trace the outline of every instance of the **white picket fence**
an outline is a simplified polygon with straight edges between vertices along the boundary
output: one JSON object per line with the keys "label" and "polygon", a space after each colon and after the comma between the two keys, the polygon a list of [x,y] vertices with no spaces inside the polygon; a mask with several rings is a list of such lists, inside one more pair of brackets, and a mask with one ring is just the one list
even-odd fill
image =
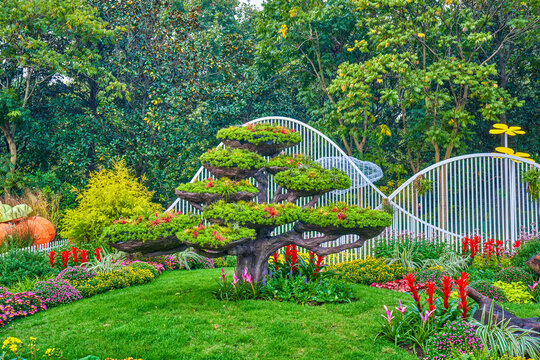
{"label": "white picket fence", "polygon": [[[68,243],[68,239],[62,239],[58,240],[55,240],[48,244],[34,245],[28,247],[16,249],[11,250],[13,251],[19,251],[40,252],[49,252],[65,245]],[[0,257],[4,257],[5,253],[0,253]]]}
{"label": "white picket fence", "polygon": [[[357,182],[367,183],[367,186],[345,192],[333,192],[326,194],[317,203],[321,205],[331,202],[342,201],[366,207],[376,208],[381,206],[383,200],[387,199],[394,209],[393,223],[379,238],[401,233],[421,234],[437,241],[443,241],[455,247],[464,236],[477,232],[487,237],[503,240],[509,249],[519,236],[520,228],[540,223],[540,202],[531,198],[527,191],[527,184],[521,180],[522,172],[532,167],[540,169],[540,165],[525,159],[503,154],[470,154],[449,159],[430,166],[413,176],[389,196],[385,196],[362,172],[353,161],[349,159],[342,149],[325,135],[308,125],[295,119],[280,117],[267,117],[254,120],[248,123],[269,123],[285,126],[299,132],[304,140],[298,145],[285,151],[290,154],[302,153],[315,160],[332,157],[345,157],[349,163]],[[329,257],[324,261],[329,264],[365,257],[372,254],[374,242],[378,239],[371,239],[361,248],[351,249]],[[183,199],[177,199],[169,208],[178,211],[200,213]],[[191,180],[202,180],[212,176],[202,166]],[[331,246],[354,241],[356,235],[348,235],[327,244]],[[270,176],[268,199],[273,195],[276,185]],[[276,231],[286,231],[288,227],[282,227]],[[311,199],[306,198],[301,200],[303,204]],[[425,184],[423,190],[418,184]]]}

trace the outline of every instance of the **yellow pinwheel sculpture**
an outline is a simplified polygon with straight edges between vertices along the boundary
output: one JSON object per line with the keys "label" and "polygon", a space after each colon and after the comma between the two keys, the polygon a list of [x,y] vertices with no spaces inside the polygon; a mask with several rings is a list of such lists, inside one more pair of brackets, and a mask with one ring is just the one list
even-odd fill
{"label": "yellow pinwheel sculpture", "polygon": [[500,153],[511,155],[529,160],[534,162],[534,160],[530,158],[531,156],[530,154],[522,152],[516,152],[512,149],[507,147],[496,147],[495,150]]}
{"label": "yellow pinwheel sculpture", "polygon": [[490,129],[488,133],[496,135],[503,134],[511,136],[520,135],[526,133],[518,126],[509,126],[505,124],[494,124],[492,129]]}

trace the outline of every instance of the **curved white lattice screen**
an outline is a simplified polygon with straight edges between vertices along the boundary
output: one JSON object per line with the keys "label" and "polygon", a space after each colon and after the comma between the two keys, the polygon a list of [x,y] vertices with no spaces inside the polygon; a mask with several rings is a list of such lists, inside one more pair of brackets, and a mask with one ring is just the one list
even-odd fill
{"label": "curved white lattice screen", "polygon": [[[373,183],[382,177],[382,170],[376,166],[347,156],[341,148],[322,133],[300,121],[283,117],[265,117],[246,123],[270,123],[294,129],[302,135],[303,141],[298,145],[285,151],[290,154],[302,153],[321,163],[324,167],[337,167],[347,172],[352,179],[353,185],[349,190],[331,192],[321,197],[317,205],[323,205],[330,202],[343,201],[365,207],[378,208],[386,197],[394,209],[393,223],[382,236],[388,236],[393,233],[412,233],[443,241],[454,247],[458,247],[462,237],[479,231],[483,236],[504,240],[509,249],[518,237],[522,227],[533,226],[540,221],[539,201],[532,199],[527,190],[527,184],[521,180],[521,173],[531,167],[540,168],[538,164],[514,156],[498,154],[474,154],[453,158],[433,165],[414,175],[387,198]],[[348,250],[327,258],[325,262],[329,264],[361,258],[372,253],[373,240],[368,242],[361,248]],[[199,211],[183,200],[178,198],[169,208],[177,211],[198,213]],[[212,177],[208,171],[201,167],[192,180]],[[354,241],[356,235],[347,235],[328,245],[333,245]],[[268,202],[276,188],[271,176]],[[311,198],[302,198],[300,204],[308,202]],[[283,227],[275,230],[279,232],[287,229]]]}

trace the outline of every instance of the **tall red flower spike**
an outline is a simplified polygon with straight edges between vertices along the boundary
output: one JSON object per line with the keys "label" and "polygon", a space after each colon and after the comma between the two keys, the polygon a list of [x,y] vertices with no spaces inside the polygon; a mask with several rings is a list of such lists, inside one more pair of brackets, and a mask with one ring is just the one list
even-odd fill
{"label": "tall red flower spike", "polygon": [[449,306],[449,298],[451,293],[452,287],[452,278],[448,276],[444,276],[442,279],[442,284],[443,304],[445,309],[448,310]]}
{"label": "tall red flower spike", "polygon": [[414,275],[410,273],[403,278],[407,281],[407,282],[409,289],[409,291],[415,302],[417,307],[420,312],[422,311],[422,307],[421,307],[419,294],[418,294],[415,283],[416,279]]}
{"label": "tall red flower spike", "polygon": [[48,253],[49,260],[51,267],[54,267],[55,262],[56,252],[54,251],[52,251]]}
{"label": "tall red flower spike", "polygon": [[462,316],[465,320],[467,318],[467,314],[470,307],[467,306],[467,291],[464,289],[468,286],[469,282],[468,278],[468,274],[464,272],[462,272],[460,276],[456,281],[457,289],[459,297],[459,306],[462,310]]}
{"label": "tall red flower spike", "polygon": [[433,296],[436,289],[436,284],[433,282],[428,282],[427,284],[428,290],[427,288],[428,295],[427,302],[429,307],[429,311],[435,310],[436,306],[435,308],[434,302],[435,300]]}

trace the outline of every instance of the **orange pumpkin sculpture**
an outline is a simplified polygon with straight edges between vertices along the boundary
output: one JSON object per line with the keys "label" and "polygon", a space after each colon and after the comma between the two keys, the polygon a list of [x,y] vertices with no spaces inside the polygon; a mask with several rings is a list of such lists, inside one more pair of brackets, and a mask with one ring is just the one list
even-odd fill
{"label": "orange pumpkin sculpture", "polygon": [[53,224],[48,220],[39,216],[32,217],[29,217],[18,219],[10,223],[0,223],[0,245],[5,236],[15,234],[25,235],[26,234],[31,234],[34,238],[33,245],[42,245],[50,243],[55,238],[55,229]]}

